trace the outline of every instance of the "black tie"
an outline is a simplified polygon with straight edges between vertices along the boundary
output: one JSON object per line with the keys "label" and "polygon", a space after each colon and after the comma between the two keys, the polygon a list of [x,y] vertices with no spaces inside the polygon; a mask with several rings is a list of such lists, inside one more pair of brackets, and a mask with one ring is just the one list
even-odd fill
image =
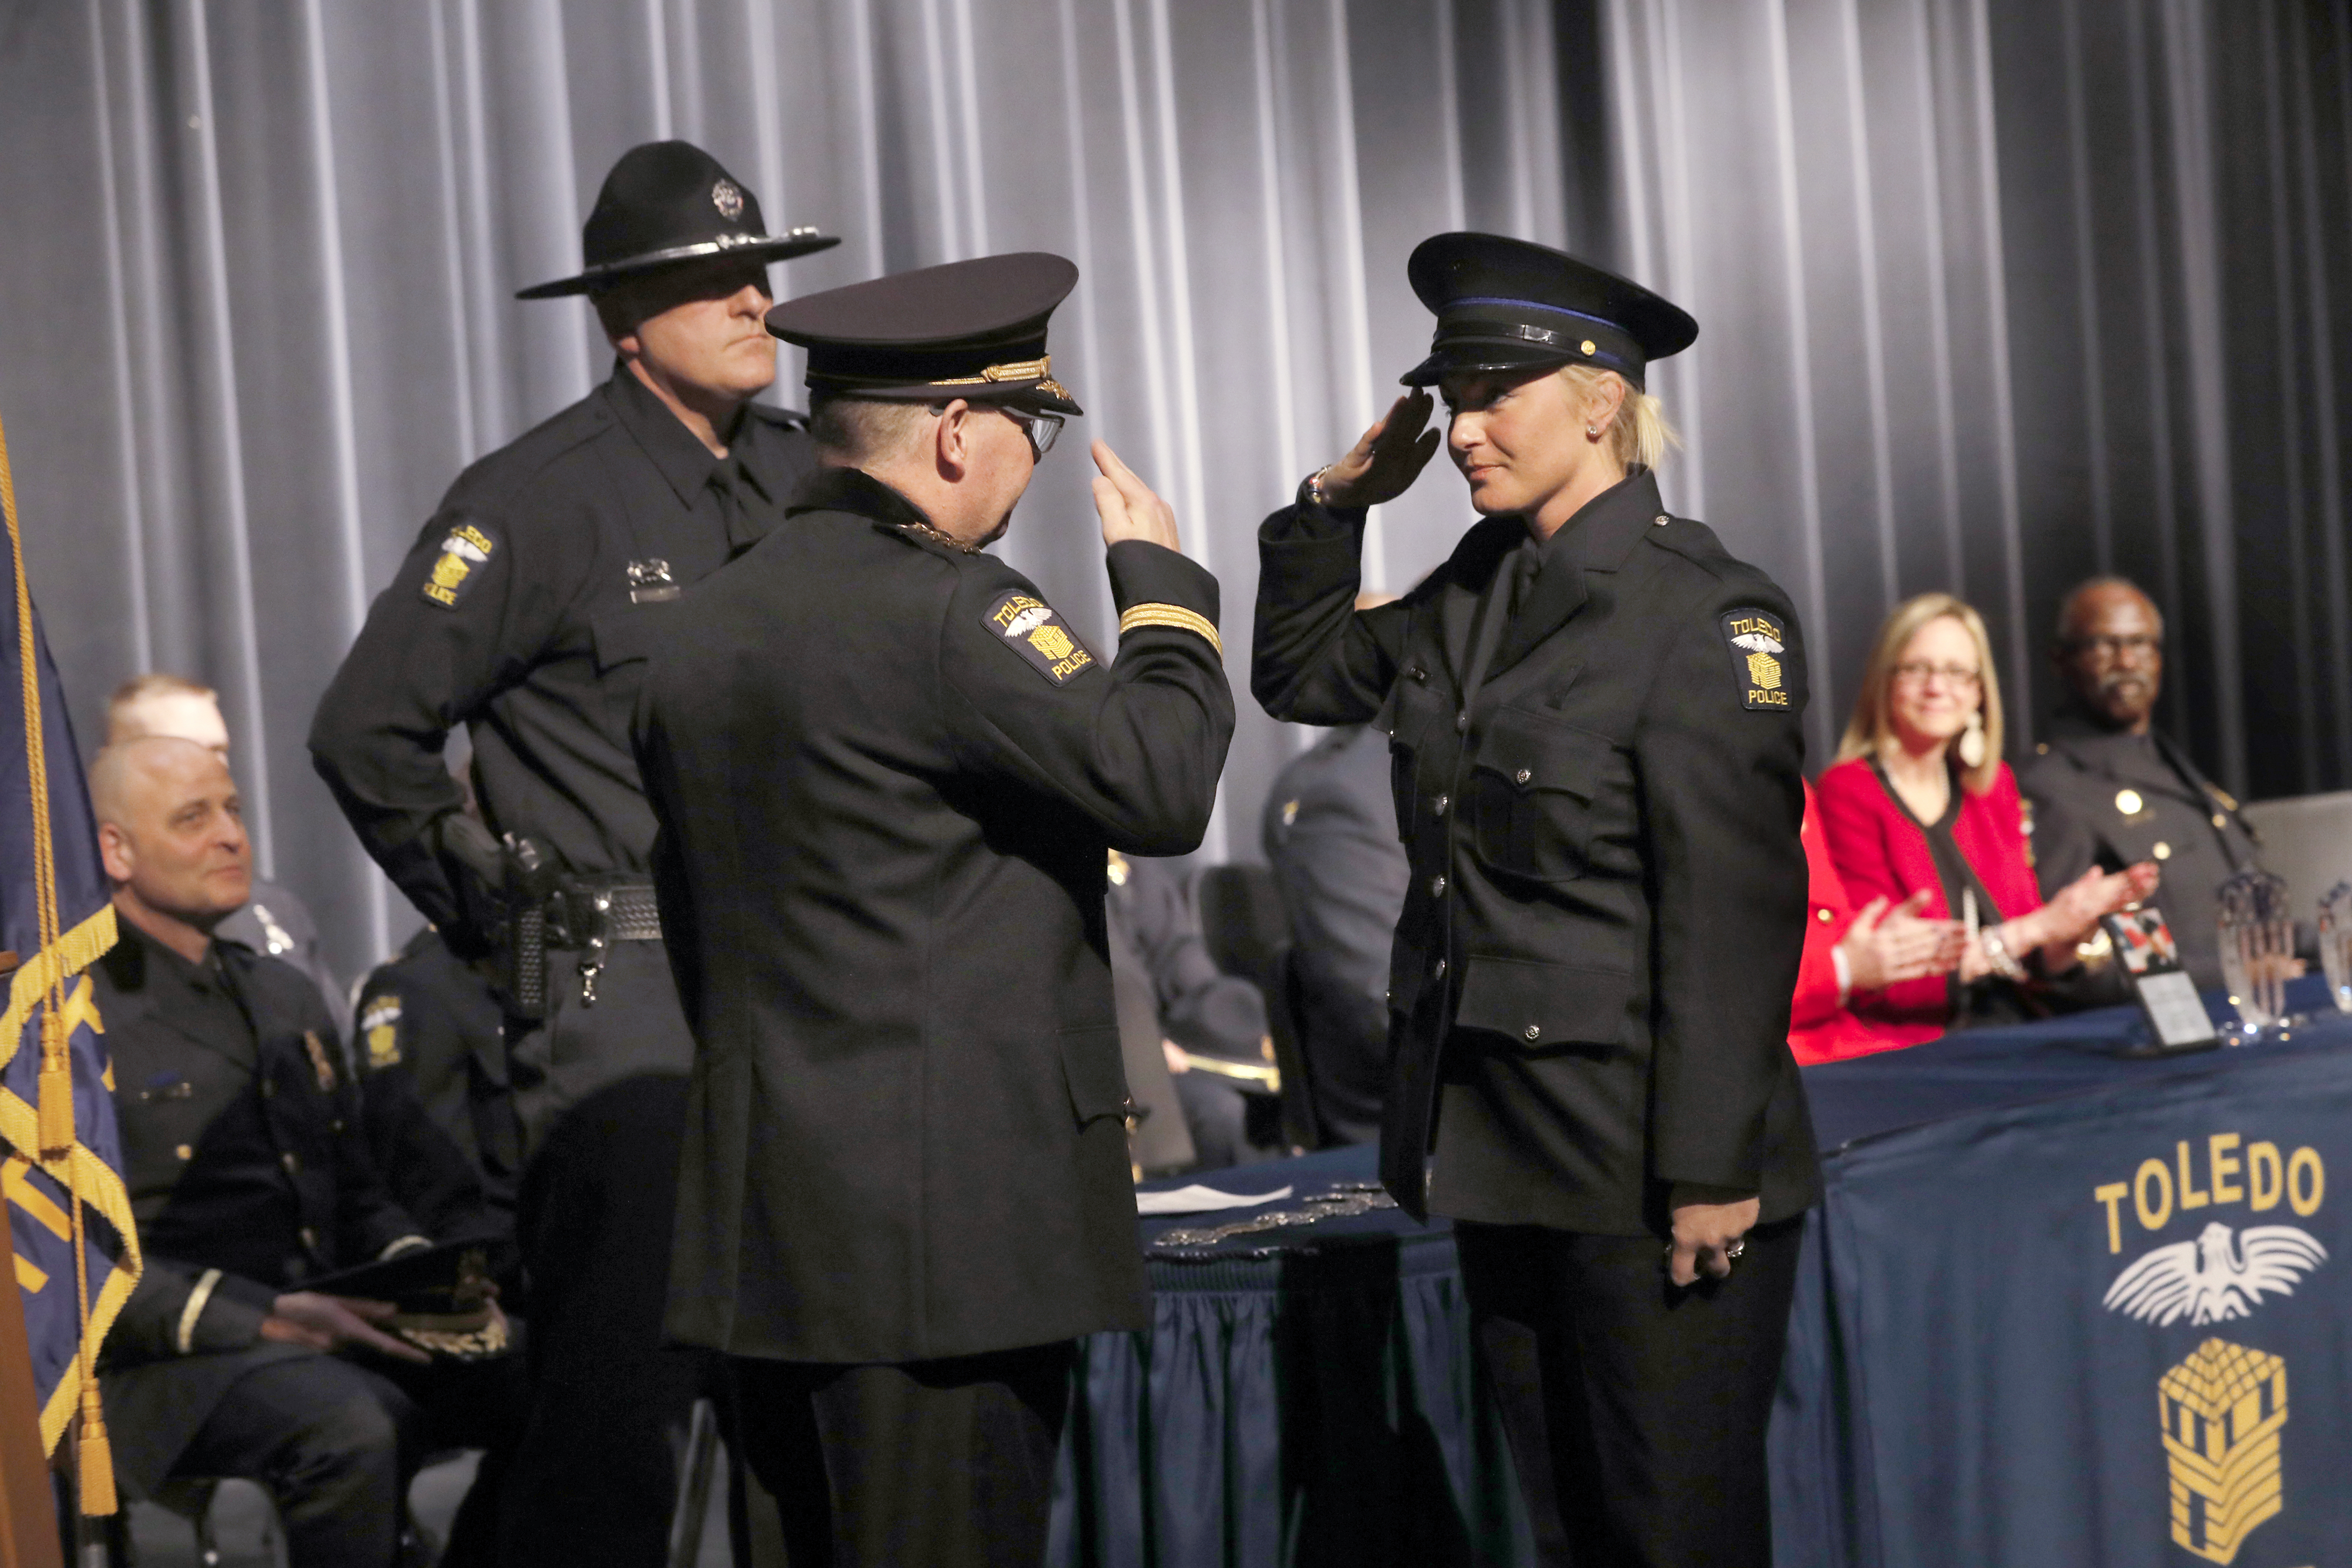
{"label": "black tie", "polygon": [[764,488],[739,458],[721,458],[711,473],[709,485],[717,496],[731,559],[756,544],[765,532],[764,525],[752,512],[753,504],[769,500]]}

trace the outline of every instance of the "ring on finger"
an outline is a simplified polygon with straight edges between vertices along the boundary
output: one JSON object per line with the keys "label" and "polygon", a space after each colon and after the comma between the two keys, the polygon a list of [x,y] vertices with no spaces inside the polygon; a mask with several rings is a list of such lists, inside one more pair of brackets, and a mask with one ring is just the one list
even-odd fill
{"label": "ring on finger", "polygon": [[1727,1259],[1737,1259],[1744,1254],[1745,1247],[1745,1236],[1738,1237],[1735,1237],[1723,1247],[1723,1254]]}

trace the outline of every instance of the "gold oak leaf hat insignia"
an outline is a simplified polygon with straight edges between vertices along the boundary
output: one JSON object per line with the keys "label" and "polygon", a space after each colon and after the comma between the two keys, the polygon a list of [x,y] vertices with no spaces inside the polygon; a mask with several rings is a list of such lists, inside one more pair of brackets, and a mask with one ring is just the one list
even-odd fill
{"label": "gold oak leaf hat insignia", "polygon": [[1066,387],[1054,379],[1046,342],[1049,317],[1078,280],[1076,264],[1051,253],[1024,252],[984,257],[899,273],[789,300],[772,309],[765,320],[771,334],[807,350],[806,384],[812,394],[902,402],[1003,402],[1041,412],[1076,416],[1084,412]]}
{"label": "gold oak leaf hat insignia", "polygon": [[835,247],[839,239],[805,226],[777,236],[766,233],[757,197],[704,150],[682,140],[640,144],[625,153],[608,174],[583,230],[583,269],[578,274],[520,289],[517,299],[534,300],[602,291],[629,279],[667,266],[720,257],[766,264]]}

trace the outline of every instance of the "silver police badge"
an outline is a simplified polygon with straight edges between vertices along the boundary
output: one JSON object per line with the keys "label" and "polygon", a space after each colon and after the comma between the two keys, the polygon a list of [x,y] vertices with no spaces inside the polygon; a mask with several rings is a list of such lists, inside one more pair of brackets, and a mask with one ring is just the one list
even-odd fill
{"label": "silver police badge", "polygon": [[732,222],[740,217],[744,205],[744,199],[741,190],[730,181],[721,178],[712,186],[711,196],[715,208],[724,219]]}

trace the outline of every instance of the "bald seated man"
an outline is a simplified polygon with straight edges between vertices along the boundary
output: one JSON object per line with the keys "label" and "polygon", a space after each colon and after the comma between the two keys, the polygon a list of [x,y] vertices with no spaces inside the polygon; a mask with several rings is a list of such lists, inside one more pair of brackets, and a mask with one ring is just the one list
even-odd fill
{"label": "bald seated man", "polygon": [[249,895],[249,850],[236,785],[216,752],[184,739],[152,736],[106,748],[89,773],[102,861],[111,886],[121,938],[90,973],[112,1073],[127,1183],[145,1254],[146,1272],[108,1339],[100,1368],[119,1475],[136,1497],[172,1477],[251,1477],[275,1496],[293,1565],[392,1565],[402,1553],[406,1485],[423,1454],[443,1447],[484,1447],[491,1452],[453,1531],[445,1563],[491,1562],[495,1479],[513,1443],[519,1369],[513,1362],[442,1363],[376,1326],[391,1307],[305,1289],[307,1280],[427,1244],[416,1222],[390,1198],[370,1158],[330,1019],[309,981],[289,966],[217,934]]}
{"label": "bald seated man", "polygon": [[[247,903],[224,921],[218,934],[287,963],[304,973],[318,988],[342,1040],[352,1039],[349,994],[320,955],[316,923],[306,904],[289,888],[256,879]],[[192,679],[164,672],[148,672],[127,680],[110,697],[106,743],[110,746],[148,736],[179,737],[212,751],[227,763],[231,742],[215,690]]]}
{"label": "bald seated man", "polygon": [[2160,610],[2142,590],[2124,578],[2102,577],[2082,583],[2064,598],[2052,652],[2066,693],[2043,741],[2017,773],[2032,809],[2032,844],[2039,883],[2045,899],[2094,865],[2109,871],[2153,858],[2162,873],[2155,901],[2167,916],[2187,970],[2200,988],[2222,986],[2216,910],[2216,889],[2229,877],[2259,865],[2259,841],[2231,796],[2203,775],[2182,747],[2153,726],[2164,670],[2164,625]]}

